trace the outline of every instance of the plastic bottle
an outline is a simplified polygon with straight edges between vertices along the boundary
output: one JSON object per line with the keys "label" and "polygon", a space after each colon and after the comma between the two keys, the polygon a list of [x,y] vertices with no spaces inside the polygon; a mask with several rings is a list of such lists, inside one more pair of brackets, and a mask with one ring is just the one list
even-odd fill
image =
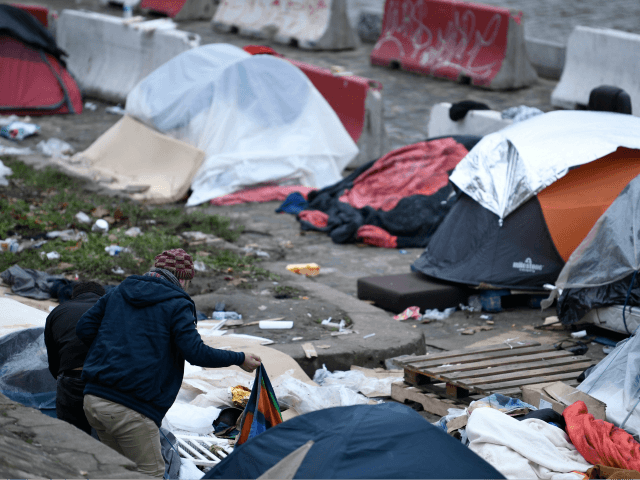
{"label": "plastic bottle", "polygon": [[19,250],[20,245],[19,244],[16,240],[12,239],[6,239],[8,240],[4,240],[0,241],[0,249],[2,252],[6,252],[17,253]]}
{"label": "plastic bottle", "polygon": [[132,18],[133,14],[133,6],[130,0],[124,0],[123,7],[123,18],[127,19]]}

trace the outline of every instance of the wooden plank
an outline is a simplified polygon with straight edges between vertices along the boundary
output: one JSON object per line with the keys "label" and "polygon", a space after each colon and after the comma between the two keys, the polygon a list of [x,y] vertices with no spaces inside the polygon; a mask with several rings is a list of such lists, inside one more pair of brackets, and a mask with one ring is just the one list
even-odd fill
{"label": "wooden plank", "polygon": [[503,366],[494,366],[493,361],[483,362],[478,362],[476,368],[469,368],[469,365],[461,365],[459,369],[455,369],[455,367],[446,367],[437,369],[429,370],[430,373],[453,379],[464,378],[471,378],[494,375],[502,373],[509,373],[524,370],[567,365],[589,361],[589,358],[584,356],[563,356],[556,358],[534,361],[541,356],[549,355],[546,353],[532,356],[536,358],[517,357],[517,363],[510,363],[514,359],[502,359],[497,361],[497,365]]}
{"label": "wooden plank", "polygon": [[579,372],[570,372],[553,375],[550,375],[534,377],[504,382],[474,385],[475,389],[485,392],[489,392],[510,387],[518,387],[531,384],[555,382],[556,381],[574,380],[579,376]]}
{"label": "wooden plank", "polygon": [[430,413],[441,416],[446,416],[448,413],[448,409],[457,407],[461,408],[465,408],[466,405],[460,403],[459,405],[452,401],[430,396],[422,392],[416,387],[411,386],[401,383],[394,383],[391,387],[391,398],[399,402],[403,403],[407,400],[419,403],[423,406],[424,410]]}
{"label": "wooden plank", "polygon": [[485,377],[465,379],[457,379],[456,382],[468,385],[470,390],[474,385],[492,383],[498,383],[508,381],[533,377],[573,372],[576,373],[575,377],[579,376],[579,374],[587,368],[592,365],[592,362],[582,362],[574,364],[557,367],[557,366],[521,371],[510,373],[504,373]]}
{"label": "wooden plank", "polygon": [[516,344],[508,345],[504,343],[482,347],[467,349],[454,350],[433,354],[419,356],[415,356],[405,360],[397,360],[396,363],[402,365],[434,359],[442,359],[468,354],[472,354],[482,352],[490,352],[538,346],[541,344],[534,341],[526,341],[519,345]]}
{"label": "wooden plank", "polygon": [[431,367],[441,367],[442,365],[472,363],[472,362],[483,361],[500,358],[522,356],[532,354],[548,352],[554,352],[559,351],[550,345],[540,346],[528,347],[519,349],[507,350],[485,353],[479,353],[471,355],[465,355],[442,360],[432,360],[420,362],[413,362],[404,365],[405,368],[410,367],[417,369],[425,369]]}

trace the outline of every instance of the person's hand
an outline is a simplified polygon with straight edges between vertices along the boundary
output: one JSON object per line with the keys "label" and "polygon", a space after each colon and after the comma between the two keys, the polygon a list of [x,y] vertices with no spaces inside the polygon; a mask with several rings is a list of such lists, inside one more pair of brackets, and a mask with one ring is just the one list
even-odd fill
{"label": "person's hand", "polygon": [[244,352],[245,358],[244,363],[239,367],[248,372],[252,372],[261,365],[261,360],[259,356],[250,353]]}

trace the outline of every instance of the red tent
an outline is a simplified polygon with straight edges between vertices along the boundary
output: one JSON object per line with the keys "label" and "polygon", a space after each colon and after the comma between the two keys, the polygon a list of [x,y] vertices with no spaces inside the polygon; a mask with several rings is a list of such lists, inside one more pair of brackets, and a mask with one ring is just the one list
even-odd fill
{"label": "red tent", "polygon": [[82,98],[78,86],[65,67],[63,57],[65,53],[57,47],[54,39],[39,21],[29,13],[9,5],[0,5],[0,114],[37,115],[64,113],[82,113]]}

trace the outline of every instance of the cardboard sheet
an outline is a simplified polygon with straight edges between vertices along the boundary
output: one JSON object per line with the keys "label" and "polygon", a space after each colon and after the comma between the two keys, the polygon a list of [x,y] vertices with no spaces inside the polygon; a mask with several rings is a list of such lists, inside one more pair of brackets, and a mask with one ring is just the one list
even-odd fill
{"label": "cardboard sheet", "polygon": [[125,116],[102,135],[86,150],[75,155],[70,160],[52,159],[57,163],[80,175],[103,183],[110,188],[127,192],[133,199],[155,204],[174,202],[185,196],[189,189],[192,180],[204,160],[204,152],[195,147],[157,132],[131,117]]}

